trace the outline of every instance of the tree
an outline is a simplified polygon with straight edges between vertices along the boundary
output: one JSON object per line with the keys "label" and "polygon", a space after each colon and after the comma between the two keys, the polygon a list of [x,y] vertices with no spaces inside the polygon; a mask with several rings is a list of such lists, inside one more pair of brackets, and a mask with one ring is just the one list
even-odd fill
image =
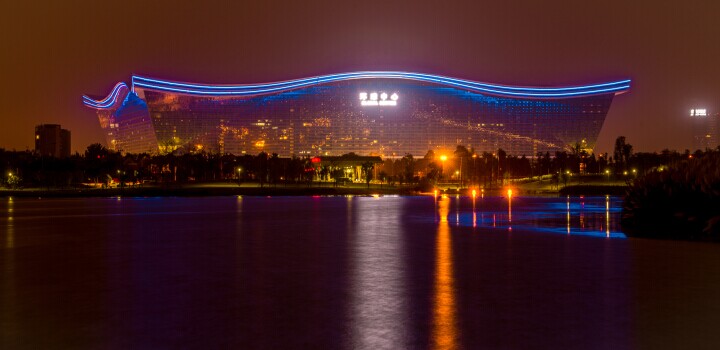
{"label": "tree", "polygon": [[408,153],[402,158],[403,170],[403,175],[407,183],[411,183],[413,182],[415,161],[412,155]]}
{"label": "tree", "polygon": [[264,152],[260,152],[256,158],[255,170],[255,174],[256,174],[260,183],[261,189],[267,180],[268,172],[268,154]]}
{"label": "tree", "polygon": [[503,179],[503,175],[506,170],[506,160],[507,156],[506,152],[502,149],[500,148],[497,153],[498,159],[498,180]]}
{"label": "tree", "polygon": [[[381,184],[387,181],[387,173],[384,171],[380,171],[379,174],[378,174],[381,181]],[[382,188],[382,185],[381,186]]]}
{"label": "tree", "polygon": [[98,143],[95,143],[88,146],[85,152],[85,169],[87,176],[95,180],[96,184],[101,175],[106,174],[110,171],[110,161],[109,159],[110,151],[102,145]]}
{"label": "tree", "polygon": [[373,163],[368,161],[369,162],[363,162],[362,167],[364,178],[368,188],[371,181],[373,177],[372,170],[374,169],[374,165]]}
{"label": "tree", "polygon": [[615,162],[617,166],[616,170],[618,171],[626,169],[626,165],[629,160],[632,153],[632,145],[626,143],[626,139],[624,136],[620,136],[615,140],[614,156]]}
{"label": "tree", "polygon": [[[462,180],[465,175],[467,174],[465,170],[469,163],[469,158],[471,153],[465,146],[461,145],[457,145],[454,154],[457,159],[459,163],[458,165],[458,169],[460,172],[460,176],[459,180]],[[459,181],[461,186],[462,186],[462,181]]]}

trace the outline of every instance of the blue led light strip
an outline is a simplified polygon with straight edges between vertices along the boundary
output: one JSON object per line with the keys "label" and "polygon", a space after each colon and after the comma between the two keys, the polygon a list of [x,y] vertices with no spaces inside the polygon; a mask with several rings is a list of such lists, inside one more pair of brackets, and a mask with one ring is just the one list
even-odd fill
{"label": "blue led light strip", "polygon": [[[219,91],[213,90],[209,91],[200,89],[182,88],[167,87],[163,85],[143,83],[136,81],[134,86],[155,90],[173,92],[194,95],[219,96],[248,96],[259,95],[290,90],[317,84],[338,81],[335,79],[330,79],[326,80],[319,80],[315,82],[311,82],[266,89],[246,90]],[[616,92],[621,92],[629,89],[630,85],[620,85],[609,88],[592,90],[577,91],[560,93],[556,92],[543,93],[531,92],[519,92],[482,88],[478,88],[463,84],[450,84],[440,81],[424,79],[410,79],[413,80],[419,80],[462,88],[467,90],[487,93],[502,96],[540,98],[555,98],[592,95],[604,93]],[[409,79],[401,77],[383,77],[388,78]],[[360,79],[364,77],[352,78],[355,79]]]}
{"label": "blue led light strip", "polygon": [[83,97],[83,103],[87,106],[91,108],[100,109],[104,109],[112,107],[117,102],[118,98],[124,90],[129,90],[127,85],[123,82],[116,84],[114,88],[110,94],[104,99],[100,100],[95,100],[85,95]]}
{"label": "blue led light strip", "polygon": [[[276,93],[326,83],[358,79],[401,79],[426,82],[454,87],[473,92],[477,92],[500,96],[520,98],[556,98],[590,96],[599,94],[620,93],[627,91],[630,87],[630,80],[623,80],[612,82],[580,86],[558,87],[523,87],[484,83],[436,75],[406,72],[386,71],[366,71],[334,74],[291,80],[259,84],[223,85],[197,84],[179,82],[148,78],[140,76],[132,76],[132,90],[138,87],[146,89],[192,95],[207,96],[241,96],[245,97]],[[93,100],[83,95],[83,102],[91,108],[108,108],[114,105],[123,87],[128,88],[124,83],[118,83],[110,95],[103,100]]]}
{"label": "blue led light strip", "polygon": [[138,76],[132,76],[134,84],[137,80],[141,83],[153,83],[162,85],[183,87],[189,90],[195,89],[202,90],[231,90],[236,91],[247,90],[257,88],[280,87],[286,87],[298,84],[316,83],[326,81],[334,81],[367,78],[395,78],[428,81],[444,83],[449,85],[458,84],[463,86],[482,87],[500,90],[533,91],[537,92],[560,91],[581,90],[625,84],[629,84],[631,80],[625,80],[607,83],[590,85],[567,87],[554,88],[548,87],[522,87],[483,83],[460,79],[428,74],[403,72],[379,71],[376,72],[371,71],[367,72],[357,72],[336,74],[270,83],[260,84],[222,85],[198,84],[184,83],[164,80],[154,79]]}

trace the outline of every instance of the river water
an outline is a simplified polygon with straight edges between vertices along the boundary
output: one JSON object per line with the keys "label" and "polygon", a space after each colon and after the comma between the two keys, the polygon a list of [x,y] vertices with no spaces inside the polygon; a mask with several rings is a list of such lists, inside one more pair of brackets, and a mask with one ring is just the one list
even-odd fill
{"label": "river water", "polygon": [[720,245],[625,238],[618,226],[621,201],[617,197],[557,198],[513,197],[353,197],[272,197],[24,199],[0,198],[0,349],[74,349],[255,348],[369,349],[480,348],[718,348],[720,342]]}

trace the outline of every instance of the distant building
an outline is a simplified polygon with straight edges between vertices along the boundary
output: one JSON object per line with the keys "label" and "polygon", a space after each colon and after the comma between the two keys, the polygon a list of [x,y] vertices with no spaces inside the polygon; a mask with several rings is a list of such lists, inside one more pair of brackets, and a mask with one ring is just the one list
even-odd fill
{"label": "distant building", "polygon": [[69,157],[71,153],[71,135],[69,130],[62,129],[60,125],[54,124],[42,124],[35,127],[35,151],[44,156],[51,156],[59,158]]}
{"label": "distant building", "polygon": [[720,112],[711,113],[711,112],[704,108],[696,108],[690,110],[690,117],[693,118],[693,146],[694,150],[698,150],[714,149],[720,145],[719,131],[720,123]]}
{"label": "distant building", "polygon": [[110,149],[133,153],[156,153],[205,151],[237,154],[276,153],[281,156],[337,156],[350,153],[366,156],[401,157],[409,153],[419,157],[430,151],[451,153],[459,144],[480,151],[494,152],[501,148],[510,154],[534,156],[540,152],[570,151],[578,143],[593,148],[614,97],[629,90],[630,79],[578,86],[533,87],[492,84],[424,73],[373,71],[335,74],[260,84],[212,85],[163,80],[133,75],[130,86],[119,82],[106,98],[83,97],[83,104],[96,110]]}

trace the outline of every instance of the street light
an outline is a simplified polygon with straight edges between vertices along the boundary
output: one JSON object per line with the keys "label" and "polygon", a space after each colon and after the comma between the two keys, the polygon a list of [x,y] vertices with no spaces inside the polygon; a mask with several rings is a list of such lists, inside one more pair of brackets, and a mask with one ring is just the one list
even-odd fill
{"label": "street light", "polygon": [[607,168],[605,171],[606,176],[607,174],[608,180],[609,182],[610,180],[610,172]]}
{"label": "street light", "polygon": [[471,172],[470,173],[471,178],[470,181],[471,181],[470,183],[472,184],[474,179],[477,183],[477,175],[476,160],[478,157],[478,156],[475,152],[472,156],[473,162],[473,167]]}

